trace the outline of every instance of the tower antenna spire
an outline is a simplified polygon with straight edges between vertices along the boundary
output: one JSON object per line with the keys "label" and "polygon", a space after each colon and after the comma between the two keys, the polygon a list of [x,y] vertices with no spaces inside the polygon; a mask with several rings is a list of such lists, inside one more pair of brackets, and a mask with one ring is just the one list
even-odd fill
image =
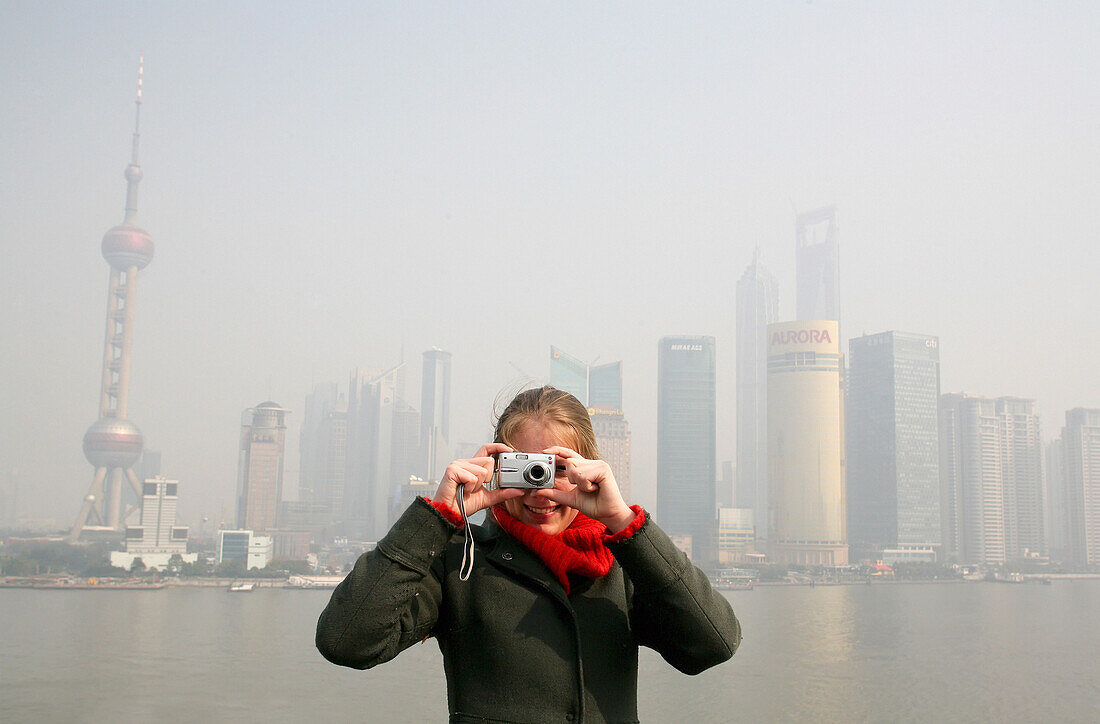
{"label": "tower antenna spire", "polygon": [[140,54],[139,61],[137,91],[135,103],[136,108],[134,130],[132,138],[132,154],[131,161],[125,171],[125,177],[127,181],[127,193],[124,223],[131,223],[137,214],[137,197],[138,185],[143,175],[139,163],[140,117],[142,98],[143,64],[143,54]]}

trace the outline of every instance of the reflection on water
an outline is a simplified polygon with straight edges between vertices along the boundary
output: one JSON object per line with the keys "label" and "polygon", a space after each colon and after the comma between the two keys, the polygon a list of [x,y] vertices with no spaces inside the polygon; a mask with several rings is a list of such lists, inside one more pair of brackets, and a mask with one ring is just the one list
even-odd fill
{"label": "reflection on water", "polygon": [[[902,721],[954,720],[1089,721],[1100,704],[1100,670],[1092,651],[1100,636],[1100,581],[1058,582],[1054,586],[975,584],[909,584],[832,587],[767,587],[727,593],[744,625],[745,641],[733,661],[693,678],[681,675],[648,650],[641,657],[640,713],[645,721],[723,720]],[[367,673],[343,669],[325,663],[313,649],[313,625],[328,596],[326,592],[261,590],[243,597],[212,589],[171,589],[149,592],[37,591],[4,589],[0,593],[0,721],[206,720],[445,720],[446,709],[441,657],[433,642],[415,646],[396,660]]]}

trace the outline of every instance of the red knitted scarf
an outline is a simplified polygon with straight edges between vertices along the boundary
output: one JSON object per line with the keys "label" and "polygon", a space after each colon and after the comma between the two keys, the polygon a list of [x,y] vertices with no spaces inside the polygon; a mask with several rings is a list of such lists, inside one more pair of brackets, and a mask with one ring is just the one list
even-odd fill
{"label": "red knitted scarf", "polygon": [[637,515],[629,527],[612,536],[604,524],[579,512],[568,528],[555,536],[551,536],[516,519],[499,505],[491,509],[495,519],[501,527],[539,557],[561,583],[568,595],[570,588],[569,575],[574,574],[591,578],[601,577],[608,573],[615,557],[605,543],[626,539],[631,536],[645,520],[645,514],[639,506],[631,506]]}

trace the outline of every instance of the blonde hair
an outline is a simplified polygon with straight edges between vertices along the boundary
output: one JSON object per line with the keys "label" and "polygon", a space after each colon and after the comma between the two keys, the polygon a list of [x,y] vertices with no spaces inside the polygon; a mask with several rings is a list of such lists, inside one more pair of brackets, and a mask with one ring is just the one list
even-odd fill
{"label": "blonde hair", "polygon": [[571,432],[574,438],[572,447],[586,459],[599,459],[599,451],[588,410],[576,397],[569,393],[550,386],[524,390],[516,395],[499,416],[495,428],[495,442],[511,445],[510,441],[525,423],[537,420],[561,425]]}

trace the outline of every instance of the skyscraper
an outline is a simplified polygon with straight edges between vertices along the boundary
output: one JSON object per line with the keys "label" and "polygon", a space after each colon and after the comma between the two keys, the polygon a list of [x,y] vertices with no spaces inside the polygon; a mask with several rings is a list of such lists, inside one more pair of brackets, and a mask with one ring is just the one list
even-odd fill
{"label": "skyscraper", "polygon": [[1040,423],[1033,400],[1001,396],[997,401],[997,409],[1002,425],[1002,447],[1005,500],[1005,542],[1007,559],[1013,560],[1046,555],[1048,551],[1043,520],[1044,515],[1042,449]]}
{"label": "skyscraper", "polygon": [[617,410],[622,410],[622,361],[617,361],[600,365],[588,367],[588,382],[587,405],[591,408]]}
{"label": "skyscraper", "polygon": [[737,452],[735,505],[740,508],[753,508],[757,539],[767,539],[767,481],[768,477],[767,426],[767,326],[778,321],[778,297],[776,279],[760,264],[760,254],[757,248],[752,261],[738,281],[736,291],[736,418]]}
{"label": "skyscraper", "polygon": [[832,320],[840,322],[839,273],[839,258],[836,215],[836,207],[831,206],[796,215],[796,292],[797,316],[799,320]]}
{"label": "skyscraper", "polygon": [[810,320],[769,324],[767,412],[769,471],[768,504],[769,508],[768,541],[769,558],[776,561],[805,565],[835,565],[848,563],[841,403],[838,325],[835,320]]}
{"label": "skyscraper", "polygon": [[[345,396],[339,393],[335,381],[316,385],[312,393],[307,396],[300,436],[300,453],[299,502],[324,505],[324,519],[329,523],[343,517],[343,501],[347,462],[347,401]],[[308,488],[311,492],[308,500],[302,500],[301,490]]]}
{"label": "skyscraper", "polygon": [[451,459],[450,406],[451,353],[435,348],[423,353],[420,429],[420,444],[423,466],[411,471],[419,475],[426,475],[427,481],[438,481]]}
{"label": "skyscraper", "polygon": [[394,425],[394,411],[397,399],[398,374],[402,364],[383,372],[370,368],[357,368],[352,372],[348,400],[347,457],[347,470],[344,497],[344,527],[346,536],[358,540],[378,540],[388,529],[389,507],[393,494],[399,490],[400,482],[391,473]]}
{"label": "skyscraper", "polygon": [[69,538],[74,543],[84,530],[94,529],[121,533],[131,510],[124,510],[123,493],[123,477],[128,480],[136,497],[141,498],[141,488],[132,467],[141,455],[144,442],[139,428],[128,419],[128,403],[138,272],[149,264],[153,257],[154,246],[150,235],[136,224],[138,186],[143,174],[138,162],[142,84],[142,66],[140,62],[131,161],[126,168],[127,196],[123,223],[108,230],[102,240],[101,250],[110,267],[106,329],[102,368],[99,419],[89,427],[83,438],[83,452],[96,471]]}
{"label": "skyscraper", "polygon": [[311,500],[315,498],[323,475],[325,455],[324,444],[321,434],[321,428],[327,416],[339,403],[341,399],[336,382],[323,382],[315,385],[312,392],[306,396],[299,436],[299,500]]}
{"label": "skyscraper", "polygon": [[281,500],[284,469],[286,424],[285,417],[290,411],[271,401],[267,401],[247,410],[243,416],[239,451],[238,482],[238,528],[250,530],[259,533],[278,528],[277,518]]}
{"label": "skyscraper", "polygon": [[955,552],[961,562],[994,565],[1044,553],[1046,549],[1043,516],[1041,447],[1039,420],[1034,410],[1034,401],[1011,397],[989,399],[967,394],[945,394],[940,398],[940,458],[941,494],[945,507],[945,550],[948,555]]}
{"label": "skyscraper", "polygon": [[663,528],[673,536],[690,536],[694,559],[705,565],[714,563],[717,559],[715,469],[716,462],[715,339],[709,336],[667,336],[659,340],[657,513]]}
{"label": "skyscraper", "polygon": [[1044,466],[1044,525],[1051,560],[1069,561],[1068,537],[1067,496],[1063,439],[1061,435],[1045,445],[1043,458]]}
{"label": "skyscraper", "polygon": [[573,395],[584,405],[588,405],[588,364],[568,354],[558,348],[551,346],[550,351],[550,385]]}
{"label": "skyscraper", "polygon": [[939,365],[938,339],[933,336],[892,331],[850,339],[850,368],[846,414],[848,536],[854,555],[877,558],[887,550],[884,557],[896,560],[933,560],[941,542],[939,456],[938,443]]}
{"label": "skyscraper", "polygon": [[1071,562],[1079,567],[1100,565],[1100,409],[1077,408],[1066,412],[1066,424],[1062,431],[1063,463],[1066,485],[1066,504],[1069,554]]}

